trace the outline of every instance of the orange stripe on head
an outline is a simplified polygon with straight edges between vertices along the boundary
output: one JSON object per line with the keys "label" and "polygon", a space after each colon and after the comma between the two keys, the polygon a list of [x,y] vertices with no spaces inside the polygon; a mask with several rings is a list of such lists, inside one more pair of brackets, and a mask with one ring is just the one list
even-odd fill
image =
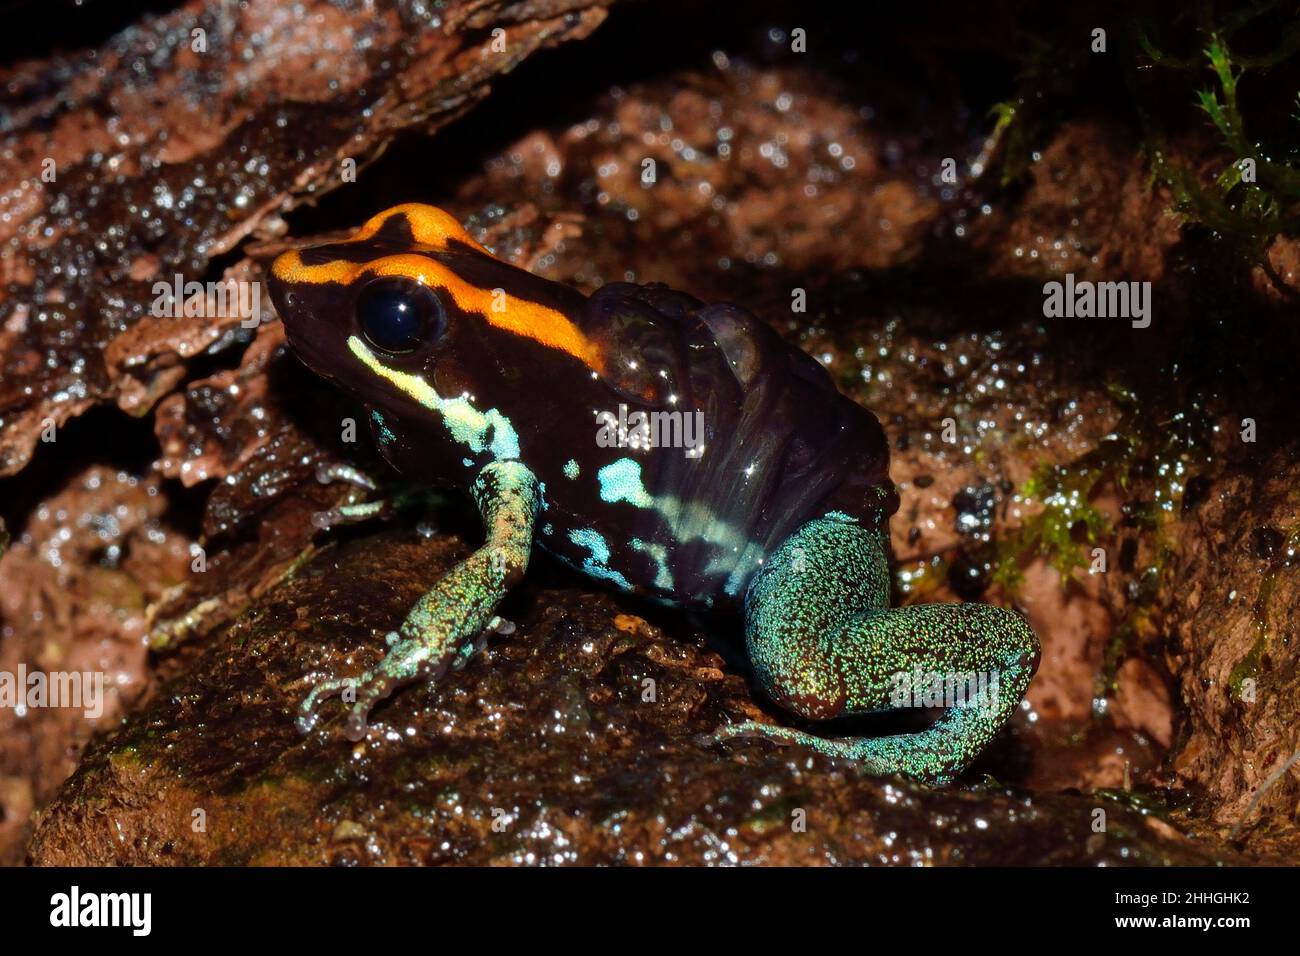
{"label": "orange stripe on head", "polygon": [[462,312],[481,317],[493,326],[570,354],[598,373],[605,374],[604,359],[598,347],[563,313],[531,301],[515,297],[504,291],[481,288],[465,281],[437,261],[416,253],[392,255],[362,263],[339,260],[313,265],[305,264],[296,250],[278,256],[272,267],[273,274],[283,282],[317,284],[334,282],[345,286],[364,276],[402,276],[448,294]]}
{"label": "orange stripe on head", "polygon": [[348,241],[363,241],[371,238],[378,233],[389,220],[396,216],[404,216],[409,225],[415,242],[437,251],[448,251],[451,239],[486,254],[487,250],[471,238],[456,218],[442,209],[427,204],[409,203],[391,207],[368,220]]}

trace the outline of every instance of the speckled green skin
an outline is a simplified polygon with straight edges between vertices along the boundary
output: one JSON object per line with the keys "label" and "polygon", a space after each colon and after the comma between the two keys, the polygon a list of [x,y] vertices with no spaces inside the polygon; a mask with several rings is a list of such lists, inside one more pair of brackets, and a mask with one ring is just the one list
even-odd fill
{"label": "speckled green skin", "polygon": [[337,693],[346,699],[355,691],[346,727],[347,737],[358,741],[365,736],[369,710],[400,687],[420,679],[436,679],[459,659],[472,655],[495,614],[496,606],[527,570],[538,503],[538,486],[535,477],[521,462],[505,460],[492,463],[481,471],[471,490],[488,533],[484,546],[452,569],[411,610],[398,630],[387,635],[388,653],[378,666],[356,678],[326,680],[315,686],[301,704],[298,725],[305,733],[315,724],[317,703]]}
{"label": "speckled green skin", "polygon": [[994,675],[993,692],[977,706],[949,707],[930,729],[918,733],[876,738],[824,738],[786,728],[748,722],[721,728],[718,739],[760,735],[778,741],[804,744],[824,754],[856,760],[870,773],[899,774],[936,783],[947,782],[973,760],[1008,719],[1021,698],[1038,663],[1038,642],[1028,625],[1014,612],[983,604],[933,604],[888,608],[889,579],[884,535],[863,529],[852,518],[828,517],[807,523],[779,549],[752,582],[746,600],[746,641],[759,683],[772,698],[805,718],[818,719],[888,710],[900,675],[922,672],[947,675],[977,672]]}

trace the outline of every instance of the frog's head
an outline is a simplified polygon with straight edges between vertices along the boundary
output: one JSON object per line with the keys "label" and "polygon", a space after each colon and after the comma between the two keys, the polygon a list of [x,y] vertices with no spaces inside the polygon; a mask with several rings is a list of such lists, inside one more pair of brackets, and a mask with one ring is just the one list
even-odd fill
{"label": "frog's head", "polygon": [[491,257],[448,213],[430,206],[409,203],[378,214],[346,240],[284,253],[274,261],[268,279],[270,293],[294,351],[311,369],[344,387],[368,405],[401,413],[440,408],[463,397],[475,408],[500,407],[504,413],[525,412],[561,369],[588,377],[603,370],[599,350],[579,328],[585,296]]}

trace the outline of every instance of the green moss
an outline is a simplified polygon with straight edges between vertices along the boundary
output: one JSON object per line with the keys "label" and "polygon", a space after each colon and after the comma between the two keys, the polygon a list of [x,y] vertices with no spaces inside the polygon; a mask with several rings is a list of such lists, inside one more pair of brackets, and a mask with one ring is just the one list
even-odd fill
{"label": "green moss", "polygon": [[1080,461],[1068,466],[1042,465],[1020,490],[1018,497],[1025,501],[1038,501],[1043,506],[1040,512],[1022,524],[1018,530],[1001,541],[993,579],[1012,589],[1021,581],[1020,563],[1027,554],[1045,557],[1067,582],[1077,568],[1087,567],[1086,548],[1111,532],[1110,522],[1089,500],[1106,473],[1095,465]]}
{"label": "green moss", "polygon": [[1246,74],[1274,69],[1300,51],[1300,23],[1289,18],[1279,26],[1272,51],[1249,57],[1232,52],[1232,36],[1248,26],[1267,29],[1266,15],[1278,13],[1276,2],[1249,4],[1216,20],[1206,11],[1196,34],[1201,46],[1199,54],[1181,59],[1160,49],[1145,29],[1139,27],[1139,44],[1154,66],[1209,81],[1194,91],[1194,101],[1210,122],[1226,154],[1219,159],[1219,171],[1205,182],[1200,173],[1168,160],[1168,136],[1152,111],[1144,113],[1147,151],[1154,175],[1172,191],[1174,208],[1186,222],[1205,227],[1247,265],[1259,265],[1279,291],[1293,299],[1300,293],[1286,284],[1269,263],[1266,250],[1277,235],[1300,236],[1300,170],[1297,163],[1297,136],[1300,132],[1300,113],[1294,113],[1280,129],[1273,130],[1270,143],[1248,132],[1241,102],[1240,83]]}
{"label": "green moss", "polygon": [[[999,539],[993,578],[1013,593],[1021,580],[1021,565],[1027,557],[1044,556],[1061,575],[1063,587],[1068,587],[1082,568],[1087,573],[1095,546],[1105,548],[1108,573],[1120,558],[1123,541],[1120,530],[1092,504],[1101,491],[1112,487],[1121,494],[1124,534],[1138,534],[1146,546],[1133,552],[1143,563],[1121,570],[1134,575],[1125,617],[1108,646],[1096,683],[1099,698],[1114,689],[1117,670],[1136,644],[1154,632],[1154,609],[1173,548],[1167,538],[1169,525],[1180,515],[1187,486],[1194,475],[1207,471],[1213,464],[1209,446],[1214,425],[1199,396],[1172,395],[1150,400],[1121,385],[1111,385],[1110,392],[1122,411],[1119,426],[1092,451],[1069,464],[1041,466],[1017,495],[1029,506],[1041,508],[1016,531]],[[1176,404],[1187,410],[1161,416],[1157,409]]]}
{"label": "green moss", "polygon": [[994,122],[983,149],[979,165],[995,175],[1000,185],[1006,187],[1025,176],[1035,158],[1036,143],[1042,140],[1045,129],[1061,118],[1062,108],[1079,82],[1078,74],[1088,55],[1088,45],[1074,42],[1075,38],[1060,36],[1062,26],[1059,22],[1051,26],[1045,25],[1043,36],[1031,30],[1022,31],[1016,39],[1018,54],[1015,88],[1012,96],[993,105],[989,112]]}
{"label": "green moss", "polygon": [[1092,792],[1097,796],[1120,804],[1145,815],[1152,815],[1165,820],[1169,819],[1171,809],[1166,792],[1152,789],[1137,789],[1127,790],[1112,788],[1099,788]]}
{"label": "green moss", "polygon": [[1179,411],[1165,417],[1155,412],[1160,403],[1140,399],[1134,391],[1116,383],[1109,390],[1121,410],[1120,424],[1095,449],[1070,463],[1041,465],[1017,493],[1021,502],[1039,509],[1014,532],[1000,539],[993,579],[1014,591],[1021,579],[1020,565],[1026,557],[1045,557],[1068,584],[1079,569],[1090,567],[1092,548],[1107,545],[1107,570],[1118,557],[1118,536],[1111,520],[1092,503],[1104,487],[1113,486],[1122,494],[1125,525],[1153,535],[1152,560],[1137,571],[1145,593],[1152,597],[1170,551],[1163,539],[1164,528],[1178,515],[1189,478],[1210,466],[1209,439],[1213,426],[1208,414],[1194,397],[1183,406],[1195,411]]}
{"label": "green moss", "polygon": [[[991,129],[979,161],[1004,187],[1024,177],[1032,164],[1036,144],[1047,141],[1052,127],[1072,114],[1076,104],[1095,103],[1123,90],[1137,115],[1153,180],[1171,190],[1174,211],[1187,223],[1203,227],[1228,250],[1226,261],[1262,268],[1276,288],[1288,298],[1300,298],[1300,290],[1288,286],[1268,260],[1267,251],[1275,236],[1300,236],[1300,97],[1295,94],[1294,73],[1284,73],[1300,52],[1300,18],[1278,0],[1215,4],[1205,0],[1178,8],[1139,1],[1109,24],[1109,52],[1095,55],[1079,37],[1081,22],[1067,14],[1021,18],[1026,27],[1016,39],[1016,80],[1013,94],[991,108]],[[1223,150],[1209,174],[1172,159],[1171,141],[1185,146],[1189,111],[1175,108],[1180,100],[1205,118]],[[1290,95],[1291,102],[1279,110],[1276,95]]]}

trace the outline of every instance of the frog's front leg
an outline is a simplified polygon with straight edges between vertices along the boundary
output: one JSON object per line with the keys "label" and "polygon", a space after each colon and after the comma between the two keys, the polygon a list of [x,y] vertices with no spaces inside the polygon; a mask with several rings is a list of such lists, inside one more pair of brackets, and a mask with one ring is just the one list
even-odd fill
{"label": "frog's front leg", "polygon": [[826,739],[799,731],[750,722],[722,728],[720,738],[757,735],[806,745],[826,754],[857,760],[870,772],[883,775],[899,774],[935,783],[950,781],[978,755],[1013,713],[1037,667],[1040,645],[1027,624],[1012,611],[984,604],[935,604],[888,608],[889,575],[883,534],[870,532],[851,521],[827,517],[805,524],[771,557],[749,587],[745,609],[747,645],[760,684],[774,700],[801,716],[816,720],[921,705],[928,691],[952,688],[951,704],[931,727],[919,733],[872,738]]}
{"label": "frog's front leg", "polygon": [[317,704],[327,697],[353,687],[357,688],[346,726],[348,739],[359,740],[365,736],[369,710],[399,687],[422,678],[435,680],[460,656],[465,656],[475,639],[492,622],[498,604],[523,575],[528,565],[538,504],[538,482],[530,470],[518,461],[497,461],[483,468],[471,489],[488,534],[483,546],[449,571],[410,611],[398,630],[386,636],[389,652],[377,667],[356,678],[330,680],[317,685],[300,704],[298,727],[305,734],[315,725]]}

